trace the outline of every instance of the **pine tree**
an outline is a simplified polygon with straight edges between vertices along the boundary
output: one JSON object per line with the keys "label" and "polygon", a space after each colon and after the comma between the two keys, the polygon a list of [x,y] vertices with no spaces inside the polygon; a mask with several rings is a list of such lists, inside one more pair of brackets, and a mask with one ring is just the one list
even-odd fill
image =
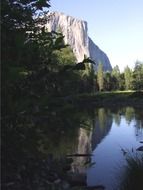
{"label": "pine tree", "polygon": [[132,88],[132,81],[133,81],[132,77],[132,73],[131,69],[127,66],[124,71],[125,83],[125,89],[127,90],[131,90]]}
{"label": "pine tree", "polygon": [[101,62],[98,66],[97,75],[97,81],[99,86],[99,90],[102,91],[104,90],[104,80],[103,67],[102,63]]}
{"label": "pine tree", "polygon": [[134,70],[133,75],[133,88],[136,90],[142,90],[143,88],[143,62],[137,61],[136,61]]}
{"label": "pine tree", "polygon": [[120,73],[119,66],[117,65],[113,68],[112,72],[113,84],[113,88],[114,90],[118,90],[120,87]]}

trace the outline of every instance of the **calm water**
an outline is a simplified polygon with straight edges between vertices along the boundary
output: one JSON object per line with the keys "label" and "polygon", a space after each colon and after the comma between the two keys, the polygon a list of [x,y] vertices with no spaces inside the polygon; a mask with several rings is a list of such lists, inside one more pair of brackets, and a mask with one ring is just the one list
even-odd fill
{"label": "calm water", "polygon": [[143,110],[131,107],[121,108],[111,107],[113,108],[104,108],[85,110],[81,110],[65,111],[61,112],[61,110],[52,113],[51,117],[51,125],[45,128],[48,130],[46,134],[42,136],[42,142],[40,148],[41,152],[48,152],[52,153],[56,156],[70,154],[89,154],[93,153],[91,157],[73,157],[72,171],[85,174],[87,178],[87,182],[88,186],[103,185],[105,186],[107,190],[118,189],[121,177],[124,171],[126,163],[126,156],[129,154],[135,154],[137,153],[136,149],[143,145],[140,141],[143,141]]}
{"label": "calm water", "polygon": [[[34,117],[30,115],[25,117],[23,116],[14,118],[12,122],[8,120],[5,130],[8,141],[6,142],[7,146],[7,160],[8,174],[4,172],[3,180],[5,184],[5,177],[7,177],[9,182],[8,186],[12,184],[16,184],[16,188],[22,187],[23,189],[25,183],[32,188],[42,180],[43,185],[44,185],[45,181],[53,176],[55,181],[55,177],[59,172],[59,178],[64,177],[62,168],[63,166],[64,172],[71,170],[74,179],[79,180],[77,185],[86,184],[89,186],[104,185],[107,190],[120,190],[121,177],[123,176],[126,164],[126,158],[130,153],[131,155],[142,154],[136,149],[143,146],[143,109],[130,107],[120,108],[114,106],[110,108],[94,108],[89,106],[87,107],[83,106],[82,108],[77,106],[75,107],[67,104],[61,107],[58,105],[48,110],[46,115],[39,114]],[[65,159],[66,156],[74,158],[70,168]],[[2,147],[4,150],[5,146],[4,143]],[[45,187],[40,185],[38,188]],[[42,179],[44,175],[44,180]]]}
{"label": "calm water", "polygon": [[87,182],[89,186],[100,185],[104,185],[107,190],[118,189],[120,178],[124,169],[126,163],[125,159],[127,154],[135,154],[137,153],[136,149],[142,145],[140,142],[143,141],[143,123],[140,116],[138,114],[135,109],[130,107],[122,109],[115,113],[109,110],[106,110],[102,108],[98,109],[94,120],[94,124],[92,134],[92,153],[93,155],[91,159],[91,163],[96,163],[92,167],[87,168]]}

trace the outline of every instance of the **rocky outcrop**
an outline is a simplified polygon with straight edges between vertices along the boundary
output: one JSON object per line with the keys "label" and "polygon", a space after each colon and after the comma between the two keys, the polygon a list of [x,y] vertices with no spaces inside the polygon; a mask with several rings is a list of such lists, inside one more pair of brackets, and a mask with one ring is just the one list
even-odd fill
{"label": "rocky outcrop", "polygon": [[91,59],[95,61],[95,63],[97,63],[97,65],[95,67],[96,70],[98,65],[98,64],[102,63],[103,65],[103,70],[106,71],[111,71],[112,69],[109,59],[105,53],[90,39],[92,38],[89,38],[89,54]]}
{"label": "rocky outcrop", "polygon": [[[106,54],[101,50],[100,50],[98,46],[94,44],[94,43],[88,36],[88,31],[87,22],[80,20],[77,19],[70,16],[68,16],[62,13],[56,12],[52,13],[50,13],[50,18],[47,20],[46,27],[49,31],[58,31],[58,30],[63,33],[64,37],[65,44],[69,44],[71,47],[72,48],[77,60],[77,62],[81,62],[84,58],[84,55],[88,56],[86,57],[91,57],[96,63],[97,66],[100,63],[102,63],[105,71],[109,70],[109,72],[112,68],[109,60]],[[97,67],[96,65],[95,69]]]}

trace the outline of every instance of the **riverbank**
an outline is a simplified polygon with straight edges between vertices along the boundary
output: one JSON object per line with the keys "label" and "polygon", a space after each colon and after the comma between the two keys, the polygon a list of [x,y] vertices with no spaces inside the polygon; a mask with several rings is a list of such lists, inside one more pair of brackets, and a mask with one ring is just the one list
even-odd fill
{"label": "riverbank", "polygon": [[94,106],[99,107],[118,106],[130,106],[139,107],[143,107],[143,91],[113,91],[109,92],[99,92],[91,94],[87,93],[81,94],[72,95],[64,97],[60,97],[54,98],[55,99],[50,101],[52,102],[48,102],[53,105],[54,104],[58,106],[63,106],[61,105],[67,104],[75,106]]}
{"label": "riverbank", "polygon": [[142,106],[143,104],[143,92],[127,91],[114,91],[112,92],[101,92],[91,95],[80,95],[76,98],[82,103],[92,104],[98,106],[118,106],[116,105],[123,106]]}

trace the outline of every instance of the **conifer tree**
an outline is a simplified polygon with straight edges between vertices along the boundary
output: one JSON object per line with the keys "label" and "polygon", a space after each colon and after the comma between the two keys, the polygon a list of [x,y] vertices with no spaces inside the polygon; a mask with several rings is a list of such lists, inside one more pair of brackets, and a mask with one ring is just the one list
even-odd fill
{"label": "conifer tree", "polygon": [[124,71],[125,83],[125,89],[127,90],[131,90],[132,88],[132,73],[131,69],[127,66]]}
{"label": "conifer tree", "polygon": [[134,70],[133,75],[133,88],[136,90],[143,90],[143,62],[139,61],[136,61]]}
{"label": "conifer tree", "polygon": [[102,63],[99,63],[97,73],[97,79],[99,87],[99,90],[102,91],[104,90],[104,78],[103,71],[103,67]]}

